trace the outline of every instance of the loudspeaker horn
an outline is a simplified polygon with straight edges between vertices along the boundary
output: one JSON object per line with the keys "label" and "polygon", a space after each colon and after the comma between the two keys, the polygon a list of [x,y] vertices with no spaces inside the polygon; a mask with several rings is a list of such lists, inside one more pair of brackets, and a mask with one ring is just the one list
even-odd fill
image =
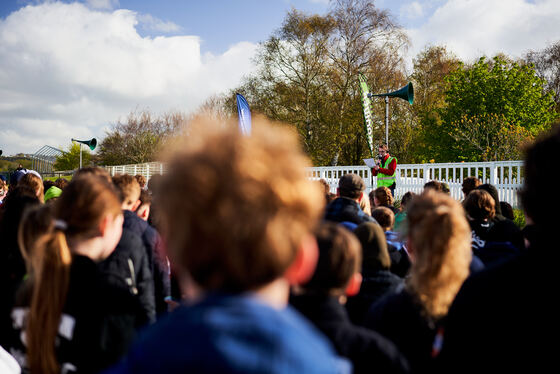
{"label": "loudspeaker horn", "polygon": [[91,140],[81,140],[73,139],[73,138],[70,140],[87,145],[92,151],[96,148],[97,144],[97,142],[96,138],[92,138]]}
{"label": "loudspeaker horn", "polygon": [[407,85],[398,90],[392,92],[381,94],[371,94],[371,96],[393,97],[397,97],[407,101],[412,105],[414,100],[414,92],[413,85],[412,83],[408,83]]}

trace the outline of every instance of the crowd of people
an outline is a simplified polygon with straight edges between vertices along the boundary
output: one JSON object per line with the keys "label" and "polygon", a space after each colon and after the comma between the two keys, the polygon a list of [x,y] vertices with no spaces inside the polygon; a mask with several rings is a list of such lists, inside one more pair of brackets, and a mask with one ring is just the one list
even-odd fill
{"label": "crowd of people", "polygon": [[[34,171],[19,169],[0,185],[0,290],[3,300],[0,314],[0,373],[172,373],[195,372],[241,373],[425,373],[535,371],[551,367],[557,307],[552,298],[553,275],[557,260],[554,213],[560,205],[554,193],[543,199],[541,190],[560,178],[546,167],[560,158],[560,127],[533,144],[527,151],[522,202],[527,224],[522,230],[513,221],[511,206],[499,201],[498,189],[471,176],[463,181],[464,200],[451,199],[443,183],[431,180],[421,194],[405,193],[396,208],[390,181],[366,194],[364,181],[356,174],[342,175],[335,195],[326,182],[309,181],[305,169],[310,165],[293,133],[281,127],[260,123],[248,137],[235,128],[201,120],[175,152],[169,152],[167,174],[146,179],[139,175],[109,175],[105,169],[94,167],[80,168],[70,180],[45,181]],[[385,155],[384,167],[397,162]]]}

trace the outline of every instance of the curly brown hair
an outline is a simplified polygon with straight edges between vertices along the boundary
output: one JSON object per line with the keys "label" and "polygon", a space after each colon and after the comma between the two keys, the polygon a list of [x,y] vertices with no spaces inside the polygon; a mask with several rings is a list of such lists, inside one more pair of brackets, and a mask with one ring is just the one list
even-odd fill
{"label": "curly brown hair", "polygon": [[176,153],[172,154],[167,173],[161,180],[160,190],[166,192],[155,196],[161,218],[162,232],[167,241],[169,256],[177,267],[204,289],[238,293],[259,288],[282,276],[293,261],[303,239],[311,234],[317,223],[323,206],[324,192],[318,183],[308,180],[305,169],[311,164],[301,149],[297,136],[286,128],[253,121],[253,130],[250,136],[242,135],[234,124],[219,126],[210,119],[198,119]]}

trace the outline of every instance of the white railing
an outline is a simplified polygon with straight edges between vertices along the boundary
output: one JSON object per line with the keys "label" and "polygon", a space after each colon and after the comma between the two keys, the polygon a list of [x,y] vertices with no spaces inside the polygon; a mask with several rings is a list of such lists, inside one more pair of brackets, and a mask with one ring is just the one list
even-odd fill
{"label": "white railing", "polygon": [[147,181],[155,174],[164,174],[166,171],[166,164],[159,162],[153,162],[149,163],[112,166],[107,166],[105,167],[109,172],[112,176],[120,174],[141,175],[145,177]]}
{"label": "white railing", "polygon": [[[462,186],[463,179],[470,176],[478,177],[483,183],[490,183],[496,187],[501,201],[505,201],[516,207],[520,206],[518,191],[523,187],[523,161],[503,161],[498,162],[449,163],[409,164],[400,164],[397,168],[396,182],[397,186],[395,192],[397,199],[409,191],[417,193],[422,192],[424,184],[432,180],[437,180],[441,182],[445,182],[449,185],[451,196],[459,200],[463,199]],[[367,193],[376,187],[377,181],[367,166],[340,166],[338,167],[316,167],[310,168],[309,173],[310,178],[316,180],[324,178],[331,187],[331,192],[336,192],[339,177],[347,173],[354,173],[360,175],[365,180]]]}
{"label": "white railing", "polygon": [[[463,179],[470,176],[478,177],[483,183],[490,183],[496,187],[501,201],[505,201],[516,207],[520,206],[518,191],[523,187],[523,161],[501,161],[498,162],[446,163],[412,164],[399,164],[397,168],[397,187],[395,193],[398,200],[405,192],[410,191],[418,193],[422,191],[424,183],[433,180],[445,182],[449,185],[451,196],[460,201],[463,197],[461,186]],[[313,167],[308,170],[310,179],[316,180],[323,179],[331,186],[331,191],[336,192],[339,178],[346,173],[354,173],[360,175],[365,181],[367,194],[375,187],[377,182],[370,169],[365,166]],[[132,175],[141,174],[148,180],[155,174],[163,174],[167,171],[165,164],[158,162],[141,164],[112,166],[105,167],[112,175],[127,173]]]}

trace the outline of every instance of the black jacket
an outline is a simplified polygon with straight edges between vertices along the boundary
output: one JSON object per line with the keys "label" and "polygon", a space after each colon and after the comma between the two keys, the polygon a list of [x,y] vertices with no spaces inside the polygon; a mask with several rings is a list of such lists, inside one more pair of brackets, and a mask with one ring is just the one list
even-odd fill
{"label": "black jacket", "polygon": [[439,323],[424,316],[421,305],[416,300],[405,288],[399,292],[387,295],[371,307],[366,318],[365,326],[375,330],[393,342],[409,361],[412,372],[417,373],[430,373],[432,366],[432,353],[433,345]]}
{"label": "black jacket", "polygon": [[394,246],[388,243],[388,251],[391,262],[390,271],[394,274],[404,279],[408,274],[412,264],[408,254],[404,249],[398,249]]}
{"label": "black jacket", "polygon": [[319,295],[304,295],[300,296],[292,296],[290,303],[322,331],[331,341],[340,355],[346,357],[352,361],[355,373],[370,373],[374,372],[385,373],[403,373],[409,371],[407,362],[397,348],[392,343],[376,332],[359,326],[353,325],[350,320],[345,309],[335,297]]}
{"label": "black jacket", "polygon": [[151,322],[155,321],[156,314],[153,279],[149,267],[149,261],[145,247],[140,237],[128,229],[123,228],[122,236],[116,248],[112,254],[98,265],[100,270],[104,275],[110,284],[127,291],[138,299],[141,305],[147,319]]}
{"label": "black jacket", "polygon": [[468,278],[459,292],[448,313],[442,349],[437,361],[439,372],[448,373],[546,372],[557,366],[557,346],[558,316],[560,312],[556,299],[558,279],[559,244],[554,231],[533,236],[530,248],[525,252],[507,261],[491,267]]}
{"label": "black jacket", "polygon": [[[127,352],[130,345],[136,334],[136,329],[147,323],[137,300],[128,292],[110,285],[103,274],[99,272],[97,265],[87,257],[79,256],[74,256],[71,267],[69,287],[56,342],[56,355],[62,370],[66,369],[68,373],[96,373],[116,362]],[[29,300],[21,300],[12,313],[13,319],[13,328],[10,339],[9,350],[25,369],[26,365],[23,361],[25,354],[25,348],[20,339],[22,331],[25,327],[25,315],[28,311]]]}
{"label": "black jacket", "polygon": [[339,197],[329,204],[326,209],[325,219],[329,221],[338,222],[351,222],[358,225],[364,222],[376,222],[373,218],[362,211],[357,202],[351,199],[343,197]]}
{"label": "black jacket", "polygon": [[362,272],[363,278],[359,293],[355,296],[349,297],[346,306],[350,318],[354,324],[363,325],[367,313],[372,305],[386,294],[394,291],[403,284],[403,279],[387,270],[367,271],[365,270]]}
{"label": "black jacket", "polygon": [[168,262],[166,257],[162,252],[162,244],[161,239],[157,231],[145,221],[140,218],[133,212],[128,210],[124,210],[124,220],[123,227],[130,230],[141,237],[147,251],[149,266],[153,278],[155,298],[156,315],[159,315],[167,311],[167,304],[164,299],[171,295],[170,282],[170,271]]}

